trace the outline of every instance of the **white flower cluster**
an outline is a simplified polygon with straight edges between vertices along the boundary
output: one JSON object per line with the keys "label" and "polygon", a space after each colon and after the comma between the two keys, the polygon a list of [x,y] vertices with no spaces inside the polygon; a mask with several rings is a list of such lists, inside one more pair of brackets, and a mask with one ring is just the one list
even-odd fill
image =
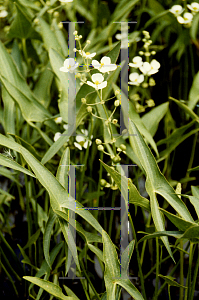
{"label": "white flower cluster", "polygon": [[[180,24],[184,24],[185,27],[190,27],[191,25],[192,20],[194,15],[198,12],[199,12],[199,3],[195,2],[194,2],[190,4],[187,4],[187,8],[192,12],[185,12],[183,11],[186,10],[180,5],[176,5],[172,6],[170,10],[169,10],[177,19],[177,20]],[[183,13],[184,12],[184,13],[182,17],[181,14]]]}
{"label": "white flower cluster", "polygon": [[[134,63],[129,63],[129,66],[135,68],[135,69],[139,69],[142,73],[143,74],[140,74],[136,72],[130,73],[129,78],[130,79],[129,84],[138,86],[143,82],[144,82],[145,77],[143,76],[150,76],[158,72],[160,67],[160,63],[156,60],[154,58],[151,62],[147,61],[143,62],[142,57],[140,56],[135,56],[132,61]],[[152,42],[150,39],[150,36],[148,32],[147,31],[143,31],[143,33],[145,36],[146,37],[142,40],[145,42],[144,47],[146,50],[146,52],[145,53],[141,51],[140,54],[145,55],[148,59],[148,56],[155,54],[155,51],[149,52],[149,47]],[[145,82],[144,87],[148,87],[148,83]]]}
{"label": "white flower cluster", "polygon": [[[93,66],[95,70],[96,69],[101,72],[101,73],[100,73],[93,74],[91,77],[92,81],[87,81],[86,78],[85,74],[81,75],[79,72],[77,75],[78,78],[81,78],[81,84],[85,83],[91,86],[97,90],[104,89],[107,85],[107,81],[104,81],[104,76],[101,74],[102,73],[108,73],[117,69],[117,65],[115,64],[111,64],[111,60],[110,57],[104,56],[99,62],[96,60],[92,60],[91,66]],[[85,46],[82,50],[79,40],[83,37],[80,34],[79,36],[77,31],[74,31],[75,38],[79,43],[80,47],[80,50],[73,48],[74,52],[79,52],[79,53],[83,58],[87,60],[87,64],[85,64],[86,68],[86,72],[90,72],[90,70],[88,67],[88,60],[93,58],[96,54],[96,52],[92,53],[84,51],[86,47],[91,43],[88,39]],[[76,63],[74,58],[67,58],[64,62],[64,66],[60,68],[60,71],[74,73],[79,65],[77,61]]]}
{"label": "white flower cluster", "polygon": [[7,17],[8,13],[6,10],[6,7],[2,6],[0,6],[0,18],[4,18]]}

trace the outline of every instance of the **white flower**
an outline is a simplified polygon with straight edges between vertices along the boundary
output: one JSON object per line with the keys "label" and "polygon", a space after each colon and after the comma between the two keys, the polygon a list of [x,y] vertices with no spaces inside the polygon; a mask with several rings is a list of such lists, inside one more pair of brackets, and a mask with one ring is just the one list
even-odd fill
{"label": "white flower", "polygon": [[143,64],[142,58],[139,56],[135,56],[133,59],[133,63],[129,63],[129,66],[136,68],[138,68],[142,66]]}
{"label": "white flower", "polygon": [[79,64],[78,62],[76,63],[74,58],[67,58],[64,62],[64,67],[62,67],[61,66],[60,71],[65,72],[75,73],[74,72],[76,68],[77,68]]}
{"label": "white flower", "polygon": [[[85,136],[77,135],[76,137],[76,141],[78,142],[74,142],[74,145],[80,150],[82,150],[82,147],[86,148],[85,149],[93,143],[88,139],[88,130],[84,129],[81,130],[81,131],[84,135]],[[93,135],[91,135],[91,140],[93,137]]]}
{"label": "white flower", "polygon": [[89,59],[93,58],[96,54],[95,52],[93,53],[81,51],[82,52],[79,51],[80,54],[85,58]]}
{"label": "white flower", "polygon": [[63,127],[65,130],[68,130],[68,124],[64,124]]}
{"label": "white flower", "polygon": [[59,124],[62,123],[62,117],[58,117],[54,119],[55,123]]}
{"label": "white flower", "polygon": [[89,81],[87,81],[87,84],[95,88],[96,90],[105,88],[107,85],[107,81],[104,81],[104,78],[102,74],[100,73],[96,73],[98,74],[94,74],[91,76],[92,80],[94,83],[93,83]]}
{"label": "white flower", "polygon": [[184,13],[183,17],[179,16],[178,15],[177,19],[180,24],[187,24],[191,23],[193,16],[191,13]]}
{"label": "white flower", "polygon": [[116,34],[115,38],[119,40],[121,40],[121,49],[125,49],[128,48],[128,33],[126,32],[124,32],[120,34]]}
{"label": "white flower", "polygon": [[9,13],[5,10],[1,10],[0,13],[0,18],[5,18],[8,14]]}
{"label": "white flower", "polygon": [[129,76],[130,81],[129,84],[134,85],[138,85],[144,81],[144,76],[143,74],[139,75],[138,73],[134,72],[135,73],[131,73]]}
{"label": "white flower", "polygon": [[61,133],[60,132],[56,132],[58,133],[55,133],[54,139],[55,143],[61,136]]}
{"label": "white flower", "polygon": [[179,16],[184,10],[184,8],[180,5],[175,5],[170,8],[172,9],[169,9],[170,12],[176,16]]}
{"label": "white flower", "polygon": [[73,0],[58,0],[62,3],[68,3],[73,2]]}
{"label": "white flower", "polygon": [[160,67],[160,63],[156,60],[154,59],[150,62],[152,63],[144,62],[143,65],[139,68],[141,72],[145,75],[150,75],[154,74],[158,72]]}
{"label": "white flower", "polygon": [[105,56],[100,60],[100,64],[97,60],[92,60],[92,64],[94,68],[99,70],[99,71],[103,73],[116,70],[117,68],[118,67],[114,64],[111,64],[111,59],[109,57]]}
{"label": "white flower", "polygon": [[194,12],[198,12],[199,10],[199,3],[195,2],[194,2],[189,5],[188,3],[187,6],[190,10]]}

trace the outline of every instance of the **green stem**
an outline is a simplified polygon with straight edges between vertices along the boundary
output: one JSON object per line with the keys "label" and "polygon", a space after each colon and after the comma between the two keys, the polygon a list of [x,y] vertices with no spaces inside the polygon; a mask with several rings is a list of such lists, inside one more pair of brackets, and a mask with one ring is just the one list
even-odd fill
{"label": "green stem", "polygon": [[158,300],[156,299],[158,299],[158,290],[159,276],[158,278],[159,270],[159,247],[158,238],[156,238],[156,277],[155,288],[155,292],[154,299]]}
{"label": "green stem", "polygon": [[184,299],[186,300],[190,298],[188,298],[189,294],[189,291],[191,287],[191,270],[192,266],[193,250],[193,244],[194,243],[190,242],[190,246],[189,259],[189,264],[187,277],[186,284],[187,289],[185,291],[185,297]]}
{"label": "green stem", "polygon": [[168,285],[168,290],[169,300],[171,300],[170,289],[170,285]]}
{"label": "green stem", "polygon": [[[109,228],[109,232],[108,233],[111,239],[111,235],[113,224],[112,225],[113,221],[114,212],[112,209],[110,215]],[[113,190],[112,195],[112,200],[111,207],[113,207],[115,202],[115,194],[116,194]]]}
{"label": "green stem", "polygon": [[144,278],[142,270],[140,261],[140,257],[137,243],[137,239],[135,230],[134,226],[130,213],[129,214],[129,218],[132,229],[133,237],[135,240],[135,246],[137,257],[138,266],[140,279],[141,283],[141,287],[144,299],[147,300],[146,295],[144,284]]}
{"label": "green stem", "polygon": [[[183,251],[180,251],[180,285],[184,286],[184,274],[183,269],[184,255]],[[179,300],[183,300],[184,290],[184,288],[182,287],[180,287],[180,293]],[[180,240],[180,248],[183,249],[183,240]]]}
{"label": "green stem", "polygon": [[198,272],[199,266],[199,244],[197,245],[198,247],[198,255],[195,268],[194,271],[193,279],[191,289],[190,296],[190,300],[193,300],[194,298],[194,293],[196,282]]}
{"label": "green stem", "polygon": [[100,300],[100,298],[93,285],[88,275],[87,274],[86,270],[85,270],[83,262],[80,260],[80,264],[82,268],[84,274],[90,285],[93,290],[94,294],[95,294],[97,299]]}
{"label": "green stem", "polygon": [[[195,133],[193,142],[191,154],[187,170],[191,169],[192,167],[192,166],[194,159],[196,146],[198,134],[199,133]],[[185,179],[186,178],[188,178],[190,173],[190,172],[187,171]],[[188,180],[184,185],[184,189],[186,189],[188,182]]]}

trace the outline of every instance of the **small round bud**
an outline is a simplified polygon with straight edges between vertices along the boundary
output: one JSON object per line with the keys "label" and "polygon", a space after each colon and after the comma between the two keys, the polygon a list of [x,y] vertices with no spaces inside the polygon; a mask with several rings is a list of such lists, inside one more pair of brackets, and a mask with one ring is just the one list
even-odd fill
{"label": "small round bud", "polygon": [[126,149],[126,146],[123,144],[121,144],[120,147],[122,150],[123,151],[127,150]]}
{"label": "small round bud", "polygon": [[90,106],[89,107],[88,105],[87,110],[90,114],[92,111],[92,107]]}
{"label": "small round bud", "polygon": [[144,54],[147,58],[148,57],[152,54],[151,53],[146,51]]}
{"label": "small round bud", "polygon": [[77,49],[75,48],[73,48],[73,52],[77,52]]}
{"label": "small round bud", "polygon": [[154,55],[156,54],[156,51],[151,51],[151,54]]}
{"label": "small round bud", "polygon": [[118,120],[117,119],[113,119],[112,122],[113,124],[117,124],[118,122]]}
{"label": "small round bud", "polygon": [[48,6],[52,5],[51,4],[50,1],[47,1],[46,4]]}
{"label": "small round bud", "polygon": [[73,33],[73,35],[77,35],[78,32],[75,30]]}
{"label": "small round bud", "polygon": [[146,102],[148,106],[148,107],[152,107],[155,106],[155,103],[153,99],[148,99],[150,100],[146,100]]}
{"label": "small round bud", "polygon": [[143,84],[142,82],[142,87],[145,88],[149,87],[148,86],[148,83],[144,82]]}
{"label": "small round bud", "polygon": [[79,35],[79,39],[83,38],[82,37],[82,35]]}
{"label": "small round bud", "polygon": [[[86,104],[86,98],[81,98],[81,102],[84,104]],[[90,106],[89,105],[89,107],[90,107]],[[91,110],[92,112],[92,109]]]}
{"label": "small round bud", "polygon": [[59,17],[59,12],[55,11],[53,14],[53,15],[55,18]]}
{"label": "small round bud", "polygon": [[104,151],[104,147],[102,145],[98,145],[98,147],[97,147],[99,151]]}
{"label": "small round bud", "polygon": [[47,11],[49,14],[53,14],[53,9],[51,9]]}
{"label": "small round bud", "polygon": [[61,23],[58,23],[58,28],[61,29],[63,28],[63,23],[59,22]]}
{"label": "small round bud", "polygon": [[120,94],[120,90],[116,90],[115,92],[115,96],[119,95]]}
{"label": "small round bud", "polygon": [[97,145],[103,144],[102,143],[102,141],[100,139],[96,139],[95,141]]}
{"label": "small round bud", "polygon": [[105,179],[101,179],[100,181],[100,185],[104,187],[106,185],[107,181]]}
{"label": "small round bud", "polygon": [[121,161],[121,159],[119,155],[116,155],[113,159],[114,164],[115,163],[119,163],[117,162]]}
{"label": "small round bud", "polygon": [[120,101],[119,100],[115,100],[114,104],[116,108],[117,107],[120,105]]}
{"label": "small round bud", "polygon": [[139,51],[139,55],[143,55],[145,53],[143,51]]}
{"label": "small round bud", "polygon": [[79,73],[77,73],[76,76],[77,78],[81,78],[81,74]]}
{"label": "small round bud", "polygon": [[89,44],[92,42],[89,40],[87,40],[86,43]]}
{"label": "small round bud", "polygon": [[149,86],[155,86],[156,84],[154,79],[153,78],[149,78]]}
{"label": "small round bud", "polygon": [[125,128],[122,132],[122,135],[124,135],[128,134],[128,130],[126,129]]}
{"label": "small round bud", "polygon": [[35,18],[33,22],[36,24],[39,24],[39,19],[37,18]]}

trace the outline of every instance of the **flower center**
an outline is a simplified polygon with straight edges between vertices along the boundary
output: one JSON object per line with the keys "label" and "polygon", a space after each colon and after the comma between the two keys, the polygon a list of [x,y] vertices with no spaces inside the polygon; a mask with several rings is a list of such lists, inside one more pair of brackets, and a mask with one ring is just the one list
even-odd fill
{"label": "flower center", "polygon": [[90,52],[86,52],[86,55],[90,55]]}
{"label": "flower center", "polygon": [[69,65],[68,68],[69,70],[71,67],[71,65]]}
{"label": "flower center", "polygon": [[105,63],[101,63],[101,68],[104,64]]}
{"label": "flower center", "polygon": [[95,84],[98,85],[99,85],[99,81],[95,81]]}

